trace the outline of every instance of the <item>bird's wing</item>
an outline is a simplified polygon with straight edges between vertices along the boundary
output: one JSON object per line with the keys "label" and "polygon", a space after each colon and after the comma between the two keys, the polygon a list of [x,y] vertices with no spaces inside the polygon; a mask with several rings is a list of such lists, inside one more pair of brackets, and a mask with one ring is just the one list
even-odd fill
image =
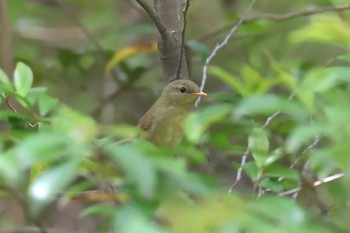
{"label": "bird's wing", "polygon": [[151,126],[154,120],[155,116],[154,112],[151,107],[151,109],[150,109],[143,115],[139,121],[138,125],[142,130],[147,131]]}

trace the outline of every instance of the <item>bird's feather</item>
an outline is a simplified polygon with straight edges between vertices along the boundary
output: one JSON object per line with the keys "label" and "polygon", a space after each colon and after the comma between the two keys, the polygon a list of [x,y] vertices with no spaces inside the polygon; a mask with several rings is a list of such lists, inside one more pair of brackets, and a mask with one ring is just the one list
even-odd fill
{"label": "bird's feather", "polygon": [[154,112],[152,108],[150,108],[141,118],[139,121],[138,125],[142,130],[146,131],[151,127],[155,117],[155,110]]}

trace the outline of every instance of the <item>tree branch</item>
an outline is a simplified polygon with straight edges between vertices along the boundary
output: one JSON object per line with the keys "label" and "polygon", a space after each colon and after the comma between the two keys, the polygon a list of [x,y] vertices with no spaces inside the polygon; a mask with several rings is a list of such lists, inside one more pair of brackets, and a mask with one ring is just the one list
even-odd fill
{"label": "tree branch", "polygon": [[[308,10],[292,12],[284,14],[272,14],[274,13],[265,14],[244,20],[243,23],[244,24],[250,23],[258,21],[275,21],[277,22],[289,20],[300,17],[304,17],[319,14],[330,12],[341,12],[345,11],[350,10],[350,5],[346,5],[342,6],[330,7],[320,8],[316,8]],[[231,28],[231,25],[227,25],[214,31],[202,37],[203,39],[207,40],[208,38],[212,38],[221,34],[225,32]]]}
{"label": "tree branch", "polygon": [[145,0],[136,0],[138,3],[146,12],[151,18],[157,28],[159,33],[163,39],[166,39],[168,36],[168,32],[166,27],[161,20],[160,20],[155,11],[150,5],[145,2]]}
{"label": "tree branch", "polygon": [[350,6],[348,3],[348,5],[332,7],[318,8],[307,10],[302,11],[292,12],[285,14],[279,15],[281,14],[271,14],[273,13],[268,14],[264,14],[260,16],[253,17],[245,20],[244,23],[248,23],[256,21],[263,21],[261,20],[268,21],[283,21],[293,19],[299,17],[303,17],[322,13],[331,12],[340,12],[348,10],[350,10]]}
{"label": "tree branch", "polygon": [[[203,91],[207,78],[207,67],[210,63],[212,59],[216,56],[216,53],[226,45],[235,32],[243,22],[254,4],[255,4],[256,0],[252,0],[251,2],[241,17],[233,26],[230,31],[222,42],[217,44],[212,52],[207,58],[203,67],[203,73],[202,80],[200,88],[200,91]],[[195,104],[196,108],[199,104],[200,102],[200,97],[199,97]]]}
{"label": "tree branch", "polygon": [[[331,182],[335,180],[337,180],[343,177],[344,175],[344,173],[337,173],[337,174],[327,177],[324,178],[320,180],[313,182],[313,187],[317,187],[323,184]],[[289,190],[279,193],[279,196],[284,196],[291,195],[300,191],[302,189],[298,188],[293,189]]]}
{"label": "tree branch", "polygon": [[184,53],[182,51],[182,55],[179,74],[177,75],[178,72],[179,58],[182,49],[181,46],[181,37],[182,33],[180,25],[180,0],[154,0],[155,10],[158,17],[160,21],[164,23],[170,35],[166,38],[161,37],[158,42],[159,51],[163,73],[163,77],[166,84],[174,80],[179,79],[189,79],[188,67],[186,58]]}

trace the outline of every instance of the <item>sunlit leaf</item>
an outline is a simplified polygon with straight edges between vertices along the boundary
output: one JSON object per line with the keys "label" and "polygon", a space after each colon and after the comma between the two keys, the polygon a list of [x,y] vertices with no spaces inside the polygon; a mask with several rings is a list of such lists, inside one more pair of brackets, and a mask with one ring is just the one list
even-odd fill
{"label": "sunlit leaf", "polygon": [[32,182],[28,189],[28,194],[31,200],[30,203],[30,209],[33,215],[35,216],[39,214],[41,209],[45,206],[57,196],[60,192],[64,190],[64,188],[68,186],[70,182],[72,182],[75,178],[78,167],[76,162],[72,161],[72,162],[65,163],[61,165],[56,166],[48,170]]}
{"label": "sunlit leaf", "polygon": [[296,30],[290,34],[290,38],[292,42],[299,43],[309,41],[314,41],[318,42],[329,43],[335,45],[345,47],[343,46],[350,47],[350,27],[347,22],[343,20],[337,16],[326,16],[320,15],[312,18],[311,24],[304,27]]}
{"label": "sunlit leaf", "polygon": [[208,69],[208,73],[213,75],[217,78],[222,81],[227,85],[234,91],[241,95],[242,96],[247,96],[249,92],[242,82],[240,82],[239,78],[228,72],[219,67],[215,66],[209,66]]}
{"label": "sunlit leaf", "polygon": [[14,74],[14,85],[18,94],[19,95],[23,97],[26,96],[32,85],[33,79],[33,73],[29,66],[21,62],[18,62],[15,69]]}
{"label": "sunlit leaf", "polygon": [[264,81],[260,74],[258,72],[248,65],[244,65],[242,68],[241,73],[242,76],[245,84],[249,90],[254,91],[254,90],[258,85]]}
{"label": "sunlit leaf", "polygon": [[273,163],[284,156],[284,149],[282,148],[278,148],[276,149],[270,154],[268,156],[265,161],[264,165],[267,166]]}

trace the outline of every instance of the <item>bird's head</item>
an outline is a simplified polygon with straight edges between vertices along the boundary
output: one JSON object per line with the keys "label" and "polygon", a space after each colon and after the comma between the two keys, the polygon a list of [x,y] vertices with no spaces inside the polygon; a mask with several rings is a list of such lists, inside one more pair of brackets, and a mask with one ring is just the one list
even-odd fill
{"label": "bird's head", "polygon": [[180,80],[176,80],[170,83],[165,86],[162,92],[161,97],[167,104],[172,105],[178,106],[182,106],[186,108],[190,107],[194,104],[198,97],[203,96],[207,96],[207,94],[203,92],[200,92],[199,89],[198,85],[193,82],[189,80],[186,80],[182,79]]}

